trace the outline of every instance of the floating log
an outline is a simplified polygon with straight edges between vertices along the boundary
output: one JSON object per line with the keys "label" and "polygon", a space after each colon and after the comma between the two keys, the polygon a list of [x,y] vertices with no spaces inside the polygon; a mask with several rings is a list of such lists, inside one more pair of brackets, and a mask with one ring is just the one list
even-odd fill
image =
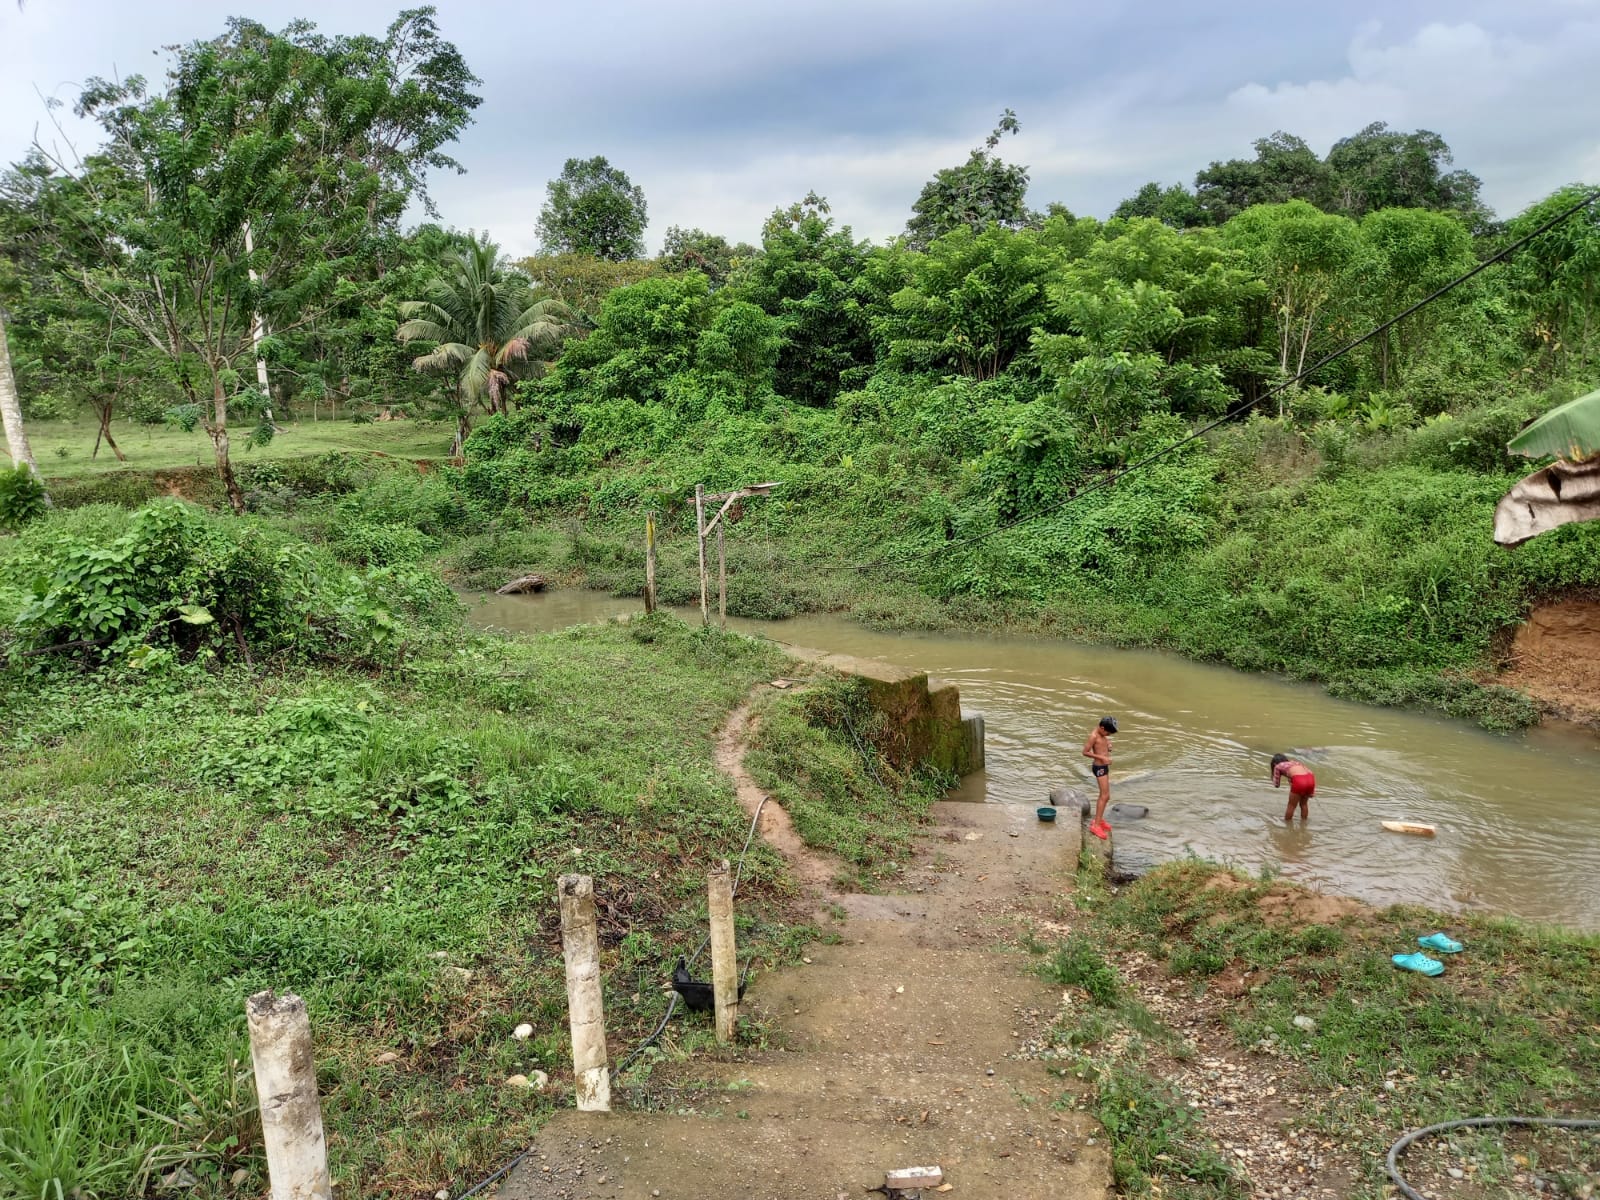
{"label": "floating log", "polygon": [[543,592],[547,585],[547,581],[544,576],[536,574],[528,574],[514,580],[497,589],[497,595],[511,595]]}
{"label": "floating log", "polygon": [[1436,833],[1436,827],[1428,824],[1402,821],[1382,821],[1381,824],[1384,829],[1392,832],[1425,837],[1434,837]]}

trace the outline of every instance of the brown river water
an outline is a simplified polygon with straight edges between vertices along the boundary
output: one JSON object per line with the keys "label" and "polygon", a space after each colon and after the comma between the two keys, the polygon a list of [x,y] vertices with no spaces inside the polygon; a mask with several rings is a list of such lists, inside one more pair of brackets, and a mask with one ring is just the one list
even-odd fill
{"label": "brown river water", "polygon": [[[1173,655],[1059,641],[944,634],[883,633],[834,616],[809,615],[778,622],[730,620],[731,627],[776,641],[915,667],[958,684],[964,709],[986,714],[987,770],[968,778],[953,798],[1037,806],[1060,783],[1092,790],[1080,746],[1101,714],[1116,715],[1121,731],[1114,745],[1113,799],[1148,806],[1147,819],[1117,823],[1118,862],[1145,863],[1195,854],[1255,872],[1265,867],[1307,885],[1379,904],[1414,902],[1440,908],[1485,910],[1586,929],[1600,929],[1600,737],[1575,727],[1545,727],[1517,735],[1497,735],[1442,718],[1339,701],[1313,686],[1191,662]],[[639,611],[641,603],[577,589],[523,597],[470,597],[475,624],[519,631],[542,631]],[[1316,772],[1317,788],[1308,824],[1284,827],[1285,791],[1270,786],[1270,755],[1292,752]],[[1427,822],[1439,830],[1434,840],[1387,833],[1378,823],[1385,819]]]}

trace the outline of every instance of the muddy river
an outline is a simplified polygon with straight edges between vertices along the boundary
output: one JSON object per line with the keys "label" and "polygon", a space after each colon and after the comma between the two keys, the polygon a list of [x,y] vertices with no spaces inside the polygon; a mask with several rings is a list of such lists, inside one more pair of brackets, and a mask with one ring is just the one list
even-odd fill
{"label": "muddy river", "polygon": [[[1460,722],[1338,701],[1312,686],[1190,662],[1176,656],[1055,641],[875,632],[838,617],[806,616],[780,622],[729,620],[732,627],[782,642],[912,666],[957,683],[965,710],[986,713],[988,769],[966,780],[955,799],[1037,805],[1057,783],[1090,786],[1081,744],[1100,714],[1118,717],[1112,799],[1149,806],[1147,819],[1118,824],[1118,860],[1151,861],[1196,854],[1254,871],[1266,868],[1318,888],[1384,904],[1406,901],[1446,908],[1472,908],[1600,930],[1600,737],[1573,727],[1541,728],[1516,736],[1488,734]],[[474,621],[499,628],[537,632],[639,610],[640,602],[569,589],[540,596],[475,598]],[[1318,783],[1309,823],[1286,829],[1281,819],[1287,792],[1270,787],[1270,755],[1290,751],[1313,767]],[[1384,832],[1380,820],[1424,821],[1439,828],[1432,840]]]}

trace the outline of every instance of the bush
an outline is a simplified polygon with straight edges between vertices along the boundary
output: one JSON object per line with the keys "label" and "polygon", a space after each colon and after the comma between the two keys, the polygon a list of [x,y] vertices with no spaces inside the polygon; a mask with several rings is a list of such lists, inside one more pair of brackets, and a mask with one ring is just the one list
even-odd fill
{"label": "bush", "polygon": [[0,470],[0,529],[16,531],[47,510],[46,494],[43,486],[28,466],[19,465],[7,470]]}

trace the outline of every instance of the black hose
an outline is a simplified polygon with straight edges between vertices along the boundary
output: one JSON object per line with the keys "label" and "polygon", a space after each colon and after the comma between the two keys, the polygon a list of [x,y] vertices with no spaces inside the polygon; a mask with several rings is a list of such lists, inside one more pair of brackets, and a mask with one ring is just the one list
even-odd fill
{"label": "black hose", "polygon": [[1546,1127],[1568,1129],[1600,1129],[1600,1119],[1588,1118],[1554,1118],[1519,1116],[1488,1116],[1443,1122],[1409,1132],[1395,1142],[1388,1152],[1386,1164],[1387,1173],[1403,1195],[1410,1200],[1429,1200],[1405,1182],[1398,1165],[1398,1158],[1410,1145],[1422,1138],[1452,1129],[1506,1126],[1529,1127]]}

